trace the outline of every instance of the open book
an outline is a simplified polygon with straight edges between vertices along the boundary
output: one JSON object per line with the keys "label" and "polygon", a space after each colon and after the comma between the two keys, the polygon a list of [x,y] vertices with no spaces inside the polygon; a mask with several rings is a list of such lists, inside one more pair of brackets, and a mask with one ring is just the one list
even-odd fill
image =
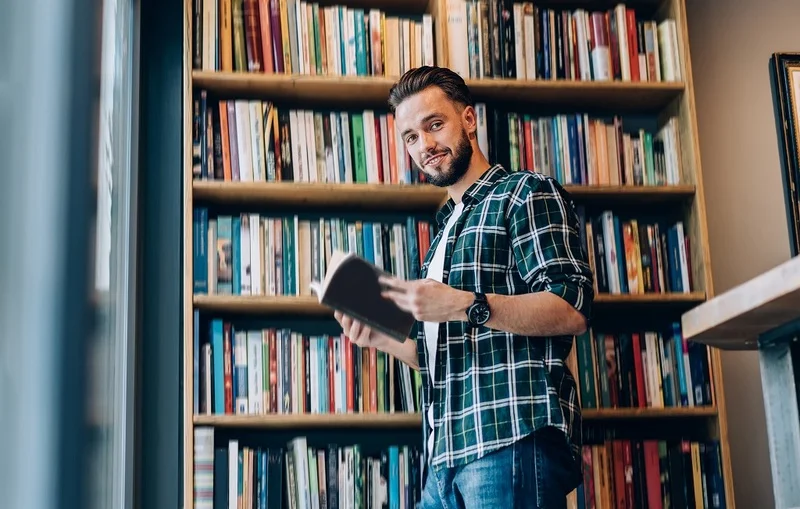
{"label": "open book", "polygon": [[333,252],[323,282],[311,282],[311,289],[318,297],[320,303],[360,321],[372,328],[402,342],[406,340],[413,326],[415,320],[412,314],[401,309],[391,300],[380,295],[383,289],[378,280],[380,275],[391,275],[380,268],[351,252],[347,253],[337,250]]}

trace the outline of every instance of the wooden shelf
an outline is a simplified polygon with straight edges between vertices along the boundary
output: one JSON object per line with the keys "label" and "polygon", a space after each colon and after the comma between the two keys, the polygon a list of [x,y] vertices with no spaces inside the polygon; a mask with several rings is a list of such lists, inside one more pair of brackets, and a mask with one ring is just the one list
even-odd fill
{"label": "wooden shelf", "polygon": [[602,293],[595,295],[594,304],[611,305],[656,305],[679,304],[697,304],[705,301],[705,293],[701,292],[692,292],[690,293],[656,293],[634,294],[614,294]]}
{"label": "wooden shelf", "polygon": [[279,207],[333,207],[394,210],[436,210],[448,196],[445,190],[430,185],[412,184],[342,184],[279,182],[241,182],[195,181],[192,186],[195,200],[219,203],[246,204],[260,204]]}
{"label": "wooden shelf", "polygon": [[[193,301],[196,308],[207,311],[231,313],[273,315],[288,314],[318,316],[329,316],[333,313],[327,307],[320,304],[315,296],[258,296],[236,295],[194,295]],[[705,301],[705,294],[700,292],[685,294],[681,293],[663,294],[628,294],[622,295],[600,294],[595,297],[594,303],[611,306],[644,305],[654,306],[663,305],[690,305]]]}
{"label": "wooden shelf", "polygon": [[694,185],[637,186],[631,185],[565,185],[564,187],[576,200],[585,201],[592,201],[637,202],[646,203],[676,201],[680,201],[692,198],[696,190]]}
{"label": "wooden shelf", "polygon": [[701,406],[697,407],[680,407],[658,408],[612,408],[590,409],[583,409],[582,414],[583,420],[587,421],[608,420],[633,419],[660,419],[679,418],[702,417],[715,417],[717,414],[717,408],[713,406]]}
{"label": "wooden shelf", "polygon": [[[225,204],[255,204],[279,207],[341,207],[351,209],[379,209],[399,211],[425,210],[432,211],[441,206],[448,196],[445,190],[431,185],[423,184],[312,183],[306,182],[237,182],[194,180],[192,186],[194,199],[198,201]],[[565,189],[578,201],[642,202],[647,203],[686,200],[695,194],[695,185],[656,186],[596,185],[564,185]]]}
{"label": "wooden shelf", "polygon": [[[194,415],[193,420],[195,425],[207,425],[232,428],[237,427],[282,429],[311,428],[338,428],[351,427],[374,428],[412,428],[421,426],[421,415],[416,413],[367,413],[361,414],[350,413],[346,414],[277,414],[255,415]],[[666,419],[708,417],[717,416],[717,407],[680,407],[678,408],[623,408],[601,409],[583,409],[582,414],[584,421],[632,419]]]}
{"label": "wooden shelf", "polygon": [[419,414],[411,413],[376,413],[356,414],[351,413],[347,414],[278,414],[256,415],[194,415],[194,421],[195,425],[210,425],[224,427],[288,428],[304,427],[309,428],[333,428],[352,427],[375,428],[400,428],[417,427],[421,425],[421,418]]}
{"label": "wooden shelf", "polygon": [[[616,111],[651,111],[665,107],[685,90],[685,84],[681,82],[648,82],[541,80],[521,80],[497,78],[466,80],[475,101],[510,102],[517,104],[546,104],[550,106],[567,106],[580,109],[591,108],[612,109]],[[302,101],[315,104],[324,103],[356,104],[386,107],[389,91],[397,78],[377,76],[330,76],[271,74],[241,72],[195,71],[191,72],[194,89],[206,89],[220,96],[257,97],[274,100]]]}
{"label": "wooden shelf", "polygon": [[279,315],[285,314],[319,316],[332,316],[332,312],[326,307],[321,305],[315,297],[297,296],[253,296],[231,295],[195,295],[193,299],[195,307],[201,310],[208,311],[228,313]]}

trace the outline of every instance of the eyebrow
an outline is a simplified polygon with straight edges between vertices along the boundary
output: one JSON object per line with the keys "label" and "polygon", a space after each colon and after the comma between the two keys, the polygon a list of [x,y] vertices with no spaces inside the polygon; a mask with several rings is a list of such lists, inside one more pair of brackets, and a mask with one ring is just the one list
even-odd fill
{"label": "eyebrow", "polygon": [[[435,112],[426,116],[422,119],[420,123],[424,124],[428,122],[434,118],[443,116],[441,115],[443,114],[439,112]],[[406,128],[401,134],[402,137],[405,137],[408,133],[412,131],[412,129],[410,128]]]}

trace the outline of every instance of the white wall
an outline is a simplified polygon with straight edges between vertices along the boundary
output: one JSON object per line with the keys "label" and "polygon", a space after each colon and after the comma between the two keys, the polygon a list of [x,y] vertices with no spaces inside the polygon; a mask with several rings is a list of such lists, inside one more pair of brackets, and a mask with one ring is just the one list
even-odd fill
{"label": "white wall", "polygon": [[[800,51],[800,0],[686,0],[704,185],[706,194],[712,267],[715,293],[720,293],[785,261],[790,257],[789,237],[784,204],[780,156],[769,77],[769,57],[775,51]],[[742,508],[766,508],[774,506],[758,359],[754,352],[723,353],[723,369],[735,490],[736,506]]]}

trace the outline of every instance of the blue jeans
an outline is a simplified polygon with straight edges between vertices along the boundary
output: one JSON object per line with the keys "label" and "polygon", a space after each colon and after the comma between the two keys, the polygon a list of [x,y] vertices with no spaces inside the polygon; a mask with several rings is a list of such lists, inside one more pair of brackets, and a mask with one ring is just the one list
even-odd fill
{"label": "blue jeans", "polygon": [[511,445],[491,453],[469,464],[454,468],[428,466],[425,484],[418,509],[473,509],[486,508],[493,509],[520,508],[543,509],[566,509],[566,496],[580,483],[581,465],[573,460],[569,447],[563,435],[557,430],[550,428],[536,432]]}

